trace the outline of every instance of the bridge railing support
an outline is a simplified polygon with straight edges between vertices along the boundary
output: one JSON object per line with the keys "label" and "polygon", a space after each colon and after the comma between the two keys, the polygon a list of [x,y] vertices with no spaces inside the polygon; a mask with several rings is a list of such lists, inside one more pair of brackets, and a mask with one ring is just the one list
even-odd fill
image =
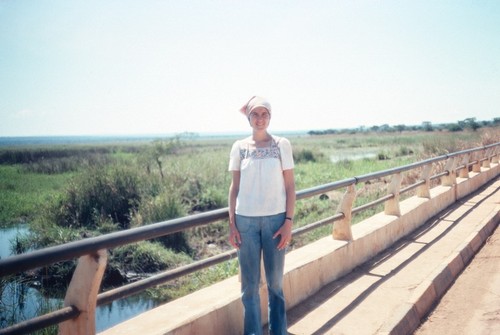
{"label": "bridge railing support", "polygon": [[479,152],[480,151],[472,153],[474,157],[473,161],[476,162],[473,164],[472,171],[476,173],[480,173],[481,171],[481,165],[480,156],[481,158],[483,153],[484,155],[484,152],[483,151]]}
{"label": "bridge railing support", "polygon": [[460,165],[460,166],[464,166],[463,167],[459,169],[459,177],[468,179],[469,177],[469,164],[470,154],[465,154]]}
{"label": "bridge railing support", "polygon": [[432,164],[428,164],[423,167],[421,179],[425,181],[425,183],[419,186],[417,189],[416,193],[418,197],[420,197],[430,199],[430,177],[432,169]]}
{"label": "bridge railing support", "polygon": [[491,159],[491,162],[497,164],[499,163],[499,158],[500,148],[498,147],[494,147],[493,150],[492,155],[493,155]]}
{"label": "bridge railing support", "polygon": [[486,159],[483,160],[483,162],[482,166],[485,168],[490,168],[490,164],[492,151],[492,148],[488,148],[487,150],[486,148],[485,157]]}
{"label": "bridge railing support", "polygon": [[384,213],[387,215],[394,215],[399,217],[401,215],[400,206],[400,190],[402,177],[400,171],[399,173],[395,173],[392,177],[390,184],[388,185],[387,192],[389,195],[393,195],[393,197],[385,202],[385,206]]}
{"label": "bridge railing support", "polygon": [[64,307],[75,306],[80,312],[79,317],[65,321],[59,324],[59,335],[94,335],[96,330],[95,323],[95,313],[97,298],[107,261],[107,250],[102,249],[93,254],[85,255],[80,257],[67,291],[64,303]]}
{"label": "bridge railing support", "polygon": [[447,161],[444,170],[448,172],[447,174],[443,176],[441,180],[441,184],[444,186],[452,186],[456,184],[456,175],[457,157],[451,157],[447,159]]}
{"label": "bridge railing support", "polygon": [[353,206],[356,196],[356,192],[354,184],[350,184],[347,188],[342,200],[339,205],[337,209],[337,213],[343,213],[343,218],[334,222],[333,225],[332,235],[334,239],[338,240],[351,241],[353,238],[351,227],[352,215],[352,210]]}

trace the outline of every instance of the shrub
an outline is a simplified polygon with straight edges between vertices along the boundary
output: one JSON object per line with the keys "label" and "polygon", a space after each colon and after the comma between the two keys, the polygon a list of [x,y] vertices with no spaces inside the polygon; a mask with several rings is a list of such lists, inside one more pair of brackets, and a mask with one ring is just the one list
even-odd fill
{"label": "shrub", "polygon": [[452,132],[464,131],[463,130],[463,128],[458,124],[451,124],[447,126],[447,129]]}
{"label": "shrub", "polygon": [[324,154],[320,152],[307,149],[300,149],[302,150],[298,150],[294,151],[293,155],[295,163],[313,162],[317,162],[323,159],[324,159]]}
{"label": "shrub", "polygon": [[163,247],[158,243],[147,241],[142,241],[137,243],[123,246],[115,248],[112,253],[112,258],[111,262],[117,262],[121,264],[126,272],[146,273],[153,273],[177,266],[181,264],[188,263],[191,259],[185,254],[176,253]]}
{"label": "shrub", "polygon": [[406,156],[411,155],[415,152],[412,149],[405,146],[401,146],[396,154],[396,156]]}
{"label": "shrub", "polygon": [[440,137],[434,136],[423,140],[424,155],[426,156],[441,155],[456,151],[463,150],[468,145],[458,136],[444,136]]}
{"label": "shrub", "polygon": [[212,210],[224,207],[227,203],[227,192],[213,186],[202,188],[201,193],[198,200],[195,198],[197,202],[192,208],[193,211],[205,211]]}
{"label": "shrub", "polygon": [[[131,220],[131,225],[138,226],[159,222],[187,215],[185,207],[178,198],[171,194],[161,194],[152,198],[142,200],[137,210],[133,214]],[[181,252],[191,253],[191,249],[188,244],[184,232],[175,233],[159,237],[153,240],[160,243],[165,247]]]}
{"label": "shrub", "polygon": [[16,248],[22,252],[24,252],[46,247],[67,243],[85,237],[87,234],[82,230],[73,229],[68,227],[62,227],[55,225],[50,221],[50,217],[46,216],[43,220],[38,220],[30,225],[30,229],[29,233],[20,235],[17,244]]}
{"label": "shrub", "polygon": [[486,145],[487,145],[495,143],[499,141],[500,141],[500,128],[496,128],[498,129],[491,129],[487,131],[484,131],[481,135],[481,143],[479,144]]}
{"label": "shrub", "polygon": [[380,160],[387,160],[391,158],[383,151],[379,152],[377,155],[377,159]]}
{"label": "shrub", "polygon": [[76,228],[83,227],[90,229],[96,229],[103,218],[109,218],[121,228],[125,229],[129,228],[130,220],[130,212],[137,207],[140,200],[140,179],[136,171],[125,166],[107,168],[103,167],[91,167],[84,173],[72,181],[66,190],[62,198],[56,205],[56,222],[59,226]]}

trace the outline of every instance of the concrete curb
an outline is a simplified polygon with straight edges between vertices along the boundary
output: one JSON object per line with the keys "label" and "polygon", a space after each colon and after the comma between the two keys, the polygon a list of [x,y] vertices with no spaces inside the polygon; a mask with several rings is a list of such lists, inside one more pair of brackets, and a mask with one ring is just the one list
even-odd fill
{"label": "concrete curb", "polygon": [[500,210],[497,208],[478,224],[478,229],[469,236],[455,251],[451,256],[433,271],[431,275],[416,288],[413,295],[409,300],[394,317],[387,321],[377,334],[380,335],[395,335],[412,334],[420,325],[422,320],[431,310],[435,302],[441,298],[473,258],[496,228],[500,220]]}

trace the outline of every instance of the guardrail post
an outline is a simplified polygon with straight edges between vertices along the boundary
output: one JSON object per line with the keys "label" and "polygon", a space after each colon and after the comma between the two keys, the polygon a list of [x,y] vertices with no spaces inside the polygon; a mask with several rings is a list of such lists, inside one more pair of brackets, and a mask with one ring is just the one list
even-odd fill
{"label": "guardrail post", "polygon": [[420,185],[417,189],[416,193],[418,197],[426,198],[430,199],[430,175],[432,170],[432,166],[433,165],[429,164],[423,167],[422,176],[422,180],[425,180],[425,184]]}
{"label": "guardrail post", "polygon": [[459,170],[459,177],[462,178],[469,178],[469,160],[470,154],[466,154],[463,158],[461,164],[465,166]]}
{"label": "guardrail post", "polygon": [[452,186],[456,184],[456,157],[451,157],[453,158],[448,158],[447,162],[444,168],[445,171],[448,171],[448,174],[442,177],[441,182],[442,186]]}
{"label": "guardrail post", "polygon": [[480,155],[479,151],[475,151],[477,152],[474,152],[474,159],[472,159],[476,162],[473,165],[472,171],[478,173],[482,172],[481,171]]}
{"label": "guardrail post", "polygon": [[487,159],[483,160],[482,166],[485,168],[490,168],[490,156],[491,148],[487,148],[485,152],[484,158],[486,158]]}
{"label": "guardrail post", "polygon": [[78,263],[68,288],[64,302],[64,306],[75,306],[80,312],[79,316],[74,319],[62,322],[59,326],[59,335],[88,335],[96,333],[95,320],[95,312],[98,293],[106,265],[107,259],[107,251],[101,248],[96,254],[86,255],[79,258]]}
{"label": "guardrail post", "polygon": [[500,147],[496,146],[493,148],[492,155],[493,155],[491,161],[493,163],[498,164],[499,162],[499,148]]}
{"label": "guardrail post", "polygon": [[353,240],[352,233],[351,225],[352,217],[352,210],[354,201],[356,197],[356,193],[355,189],[354,184],[350,184],[347,188],[342,200],[337,209],[337,213],[343,213],[344,217],[340,220],[336,220],[333,224],[332,235],[334,239],[339,240],[349,241]]}
{"label": "guardrail post", "polygon": [[400,195],[401,173],[397,173],[392,176],[391,182],[388,186],[387,193],[395,195],[393,198],[386,201],[385,204],[385,208],[384,213],[387,215],[392,215],[399,216],[401,215],[399,203]]}

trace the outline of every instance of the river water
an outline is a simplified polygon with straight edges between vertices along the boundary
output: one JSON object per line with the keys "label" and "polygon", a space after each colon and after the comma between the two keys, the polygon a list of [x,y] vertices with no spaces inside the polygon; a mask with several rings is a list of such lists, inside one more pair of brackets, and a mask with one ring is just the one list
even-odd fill
{"label": "river water", "polygon": [[[17,322],[28,319],[55,309],[61,308],[64,299],[44,296],[37,289],[22,283],[17,282],[5,284],[1,292],[1,303],[3,308],[0,311],[0,328],[3,328],[13,320]],[[99,332],[104,330],[133,317],[143,312],[154,308],[157,304],[149,298],[140,295],[136,295],[128,298],[117,300],[107,305],[97,307],[96,314],[96,330]],[[0,258],[5,258],[11,255],[11,244],[17,234],[27,232],[27,227],[23,225],[11,228],[0,228]]]}
{"label": "river water", "polygon": [[330,160],[333,164],[334,163],[345,160],[351,160],[368,159],[372,159],[377,157],[377,153],[375,152],[347,152],[343,153],[339,152],[334,155],[330,156]]}

